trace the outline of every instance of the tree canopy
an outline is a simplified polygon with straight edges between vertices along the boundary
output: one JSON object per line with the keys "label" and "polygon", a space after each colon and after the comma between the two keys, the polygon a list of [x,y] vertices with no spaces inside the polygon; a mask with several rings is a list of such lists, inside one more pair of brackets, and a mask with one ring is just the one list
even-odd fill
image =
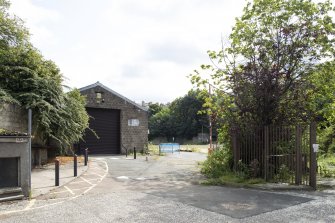
{"label": "tree canopy", "polygon": [[158,111],[150,117],[149,121],[150,137],[152,139],[156,137],[166,137],[170,139],[173,137],[181,139],[191,139],[195,136],[202,131],[208,132],[208,118],[206,114],[202,114],[198,112],[203,110],[204,99],[202,98],[202,94],[198,91],[190,90],[187,95],[176,99],[168,105],[165,106],[154,104],[149,105],[149,111],[152,110]]}
{"label": "tree canopy", "polygon": [[29,108],[33,110],[33,114],[34,134],[39,136],[42,140],[46,141],[51,138],[56,140],[62,145],[69,145],[80,140],[84,131],[88,126],[88,116],[85,110],[85,100],[80,94],[78,90],[73,90],[64,94],[62,83],[63,77],[59,69],[54,62],[45,59],[41,54],[29,41],[29,33],[19,18],[12,16],[8,13],[9,2],[5,0],[0,0],[0,98],[0,102],[9,102],[16,103],[27,109]]}
{"label": "tree canopy", "polygon": [[[208,51],[212,64],[201,66],[202,71],[195,71],[191,76],[191,81],[198,86],[206,85],[210,82],[216,86],[215,94],[222,99],[206,105],[220,116],[227,134],[227,126],[237,125],[242,126],[254,125],[291,124],[316,120],[330,112],[333,101],[333,71],[332,66],[334,58],[335,30],[335,25],[331,16],[334,10],[330,1],[316,3],[310,0],[254,0],[245,6],[242,17],[237,18],[228,40],[222,40],[222,49],[218,51]],[[203,72],[208,72],[211,76],[210,80],[202,79]]]}

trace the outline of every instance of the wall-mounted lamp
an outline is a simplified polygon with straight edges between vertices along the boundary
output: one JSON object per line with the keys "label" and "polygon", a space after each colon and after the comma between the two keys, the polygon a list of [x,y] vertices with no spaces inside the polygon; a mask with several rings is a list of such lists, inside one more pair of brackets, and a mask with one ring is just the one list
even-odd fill
{"label": "wall-mounted lamp", "polygon": [[100,92],[96,92],[96,102],[99,103],[104,103],[104,98],[103,100],[102,93]]}

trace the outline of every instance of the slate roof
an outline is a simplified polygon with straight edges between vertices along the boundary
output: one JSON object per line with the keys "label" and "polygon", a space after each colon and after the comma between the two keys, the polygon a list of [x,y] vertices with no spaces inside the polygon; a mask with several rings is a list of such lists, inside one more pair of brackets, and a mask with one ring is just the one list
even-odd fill
{"label": "slate roof", "polygon": [[144,107],[141,106],[133,101],[132,101],[124,96],[116,92],[104,85],[99,82],[96,82],[96,83],[80,88],[79,89],[80,92],[93,88],[97,87],[98,86],[104,89],[112,94],[113,94],[122,99],[135,106],[140,109],[144,111],[148,111],[148,109]]}

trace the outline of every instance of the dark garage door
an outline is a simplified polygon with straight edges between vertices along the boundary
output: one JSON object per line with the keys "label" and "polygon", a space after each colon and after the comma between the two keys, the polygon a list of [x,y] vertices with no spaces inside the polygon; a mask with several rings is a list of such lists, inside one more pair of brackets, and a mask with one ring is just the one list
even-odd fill
{"label": "dark garage door", "polygon": [[91,116],[89,125],[91,129],[95,131],[99,137],[98,140],[91,131],[86,131],[86,134],[84,138],[85,142],[81,142],[82,148],[88,148],[90,154],[120,154],[120,110],[109,109],[91,108],[87,108],[87,113]]}

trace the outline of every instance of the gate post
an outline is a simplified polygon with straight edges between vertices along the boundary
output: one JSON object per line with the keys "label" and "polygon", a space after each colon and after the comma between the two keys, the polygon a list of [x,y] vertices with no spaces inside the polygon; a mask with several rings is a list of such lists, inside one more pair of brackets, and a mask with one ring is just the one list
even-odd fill
{"label": "gate post", "polygon": [[295,179],[295,183],[296,185],[300,185],[302,180],[302,167],[301,154],[302,136],[301,129],[301,125],[297,125],[296,128],[296,140],[295,144],[296,156],[296,168]]}
{"label": "gate post", "polygon": [[266,182],[268,179],[268,172],[269,164],[268,166],[269,154],[268,156],[269,150],[269,128],[268,126],[264,126],[264,130],[263,128],[264,134],[264,178]]}
{"label": "gate post", "polygon": [[309,175],[310,179],[309,182],[310,186],[314,188],[315,191],[317,187],[316,180],[316,174],[317,166],[316,153],[313,148],[313,144],[316,144],[316,129],[317,127],[315,122],[312,122],[310,125],[310,171]]}
{"label": "gate post", "polygon": [[232,136],[232,145],[233,151],[234,165],[233,170],[235,171],[237,170],[237,166],[239,158],[238,159],[238,154],[237,149],[238,151],[237,144],[237,131],[236,127],[233,127],[232,132],[231,130]]}

